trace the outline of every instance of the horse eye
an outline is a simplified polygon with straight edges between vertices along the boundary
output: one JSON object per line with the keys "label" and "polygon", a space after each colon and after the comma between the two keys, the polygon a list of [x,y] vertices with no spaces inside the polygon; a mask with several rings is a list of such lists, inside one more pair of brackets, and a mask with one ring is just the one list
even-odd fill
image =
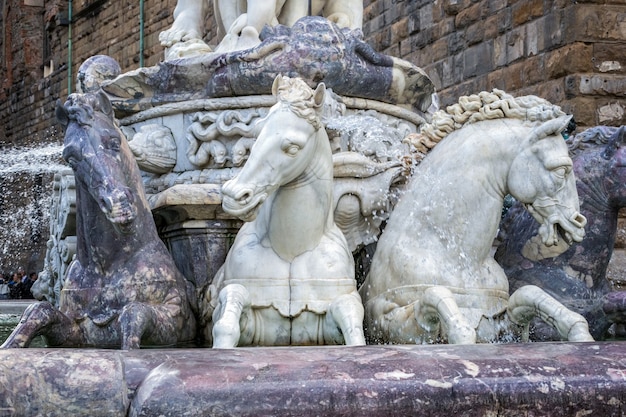
{"label": "horse eye", "polygon": [[108,145],[108,149],[118,152],[120,149],[120,145],[121,141],[119,137],[113,136],[109,138]]}
{"label": "horse eye", "polygon": [[285,150],[285,154],[286,153],[291,156],[294,156],[299,152],[300,148],[298,145],[294,144],[290,144]]}

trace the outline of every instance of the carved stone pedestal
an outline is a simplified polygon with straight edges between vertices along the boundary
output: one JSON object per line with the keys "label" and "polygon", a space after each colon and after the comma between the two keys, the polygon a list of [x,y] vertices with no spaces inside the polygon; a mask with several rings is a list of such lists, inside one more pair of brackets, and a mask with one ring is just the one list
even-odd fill
{"label": "carved stone pedestal", "polygon": [[172,224],[161,229],[161,236],[170,251],[179,270],[199,288],[211,282],[216,273],[225,260],[228,251],[241,225],[242,221],[225,219],[221,220],[209,219],[205,220],[190,220]]}
{"label": "carved stone pedestal", "polygon": [[177,266],[184,276],[191,281],[199,288],[212,281],[215,274],[224,261],[231,244],[241,225],[241,221],[227,218],[221,208],[220,186],[213,184],[177,184],[160,193],[150,196],[150,202],[160,235],[172,255]]}

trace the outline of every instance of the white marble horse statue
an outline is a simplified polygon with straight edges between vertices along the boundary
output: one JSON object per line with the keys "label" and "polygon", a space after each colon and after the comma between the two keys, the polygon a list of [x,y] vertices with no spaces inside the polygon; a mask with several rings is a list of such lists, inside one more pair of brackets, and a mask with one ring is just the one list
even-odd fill
{"label": "white marble horse statue", "polygon": [[363,330],[363,308],[354,277],[354,261],[345,238],[333,220],[333,166],[330,142],[320,118],[326,92],[324,84],[320,84],[314,92],[303,80],[277,76],[272,89],[279,102],[269,110],[247,161],[240,172],[223,186],[223,207],[226,212],[247,222],[240,229],[222,267],[218,272],[205,298],[211,300],[213,347],[222,348],[250,345],[307,345],[336,344],[365,345]]}
{"label": "white marble horse statue", "polygon": [[586,220],[579,212],[578,198],[568,150],[561,134],[571,119],[557,107],[535,96],[515,98],[499,90],[460,98],[459,103],[435,114],[432,123],[421,129],[424,141],[440,141],[415,170],[406,192],[397,204],[379,241],[369,274],[360,290],[366,311],[365,326],[369,341],[388,343],[472,343],[510,340],[511,334],[524,336],[531,319],[537,316],[555,327],[563,339],[574,341],[591,341],[588,325],[582,316],[569,310],[535,285],[523,287],[509,297],[508,279],[489,253],[498,228],[504,196],[509,193],[523,203],[541,225],[540,234],[547,245],[556,244],[560,236],[569,241],[582,241]]}

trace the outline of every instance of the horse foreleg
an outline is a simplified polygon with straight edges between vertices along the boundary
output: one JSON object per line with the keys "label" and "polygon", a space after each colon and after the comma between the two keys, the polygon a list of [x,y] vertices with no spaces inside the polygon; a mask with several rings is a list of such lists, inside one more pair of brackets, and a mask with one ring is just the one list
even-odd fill
{"label": "horse foreleg", "polygon": [[239,284],[228,284],[220,291],[219,296],[218,304],[213,314],[213,321],[214,323],[212,331],[213,341],[213,348],[233,348],[238,345],[241,335],[241,330],[240,321],[243,311],[251,309],[251,302],[248,290],[243,286]]}
{"label": "horse foreleg", "polygon": [[425,290],[422,298],[419,303],[419,307],[415,311],[415,317],[419,325],[427,332],[433,332],[433,325],[438,326],[440,321],[448,335],[448,342],[451,344],[472,344],[476,343],[476,333],[475,329],[471,327],[461,312],[451,291],[444,287],[438,286],[433,286]]}
{"label": "horse foreleg", "polygon": [[341,330],[346,345],[355,346],[365,345],[365,338],[363,329],[364,309],[360,297],[356,294],[345,294],[332,301],[327,314],[332,321],[338,325]]}
{"label": "horse foreleg", "polygon": [[162,312],[160,306],[156,306],[138,302],[132,302],[124,306],[118,320],[120,324],[122,338],[121,345],[122,350],[139,349],[142,340],[147,341],[151,344],[164,346],[176,344],[177,338],[177,330],[172,319],[164,307]]}
{"label": "horse foreleg", "polygon": [[533,285],[528,285],[520,288],[513,293],[510,298],[507,311],[511,320],[517,324],[526,327],[523,336],[524,341],[528,341],[528,327],[532,319],[536,316],[540,318],[545,322],[555,328],[563,339],[570,341],[592,341],[595,339],[590,335],[588,324],[583,316],[570,310],[540,288]]}
{"label": "horse foreleg", "polygon": [[79,326],[48,302],[39,302],[30,305],[24,312],[18,324],[0,348],[19,348],[28,347],[33,339],[39,335],[43,335],[50,346],[81,346],[84,342],[83,335]]}

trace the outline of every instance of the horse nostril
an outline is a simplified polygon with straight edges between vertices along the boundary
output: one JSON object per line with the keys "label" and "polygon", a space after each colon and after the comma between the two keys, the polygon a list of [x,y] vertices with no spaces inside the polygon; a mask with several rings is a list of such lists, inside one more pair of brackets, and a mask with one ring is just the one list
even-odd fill
{"label": "horse nostril", "polygon": [[587,224],[587,220],[585,216],[584,216],[580,213],[576,212],[572,217],[571,222],[577,226],[578,227],[583,228]]}
{"label": "horse nostril", "polygon": [[240,192],[237,199],[239,203],[243,205],[247,204],[251,201],[252,197],[252,191],[250,190],[242,190],[244,191]]}
{"label": "horse nostril", "polygon": [[109,197],[101,197],[100,200],[100,205],[101,209],[106,212],[110,212],[111,211],[113,207],[113,203]]}

